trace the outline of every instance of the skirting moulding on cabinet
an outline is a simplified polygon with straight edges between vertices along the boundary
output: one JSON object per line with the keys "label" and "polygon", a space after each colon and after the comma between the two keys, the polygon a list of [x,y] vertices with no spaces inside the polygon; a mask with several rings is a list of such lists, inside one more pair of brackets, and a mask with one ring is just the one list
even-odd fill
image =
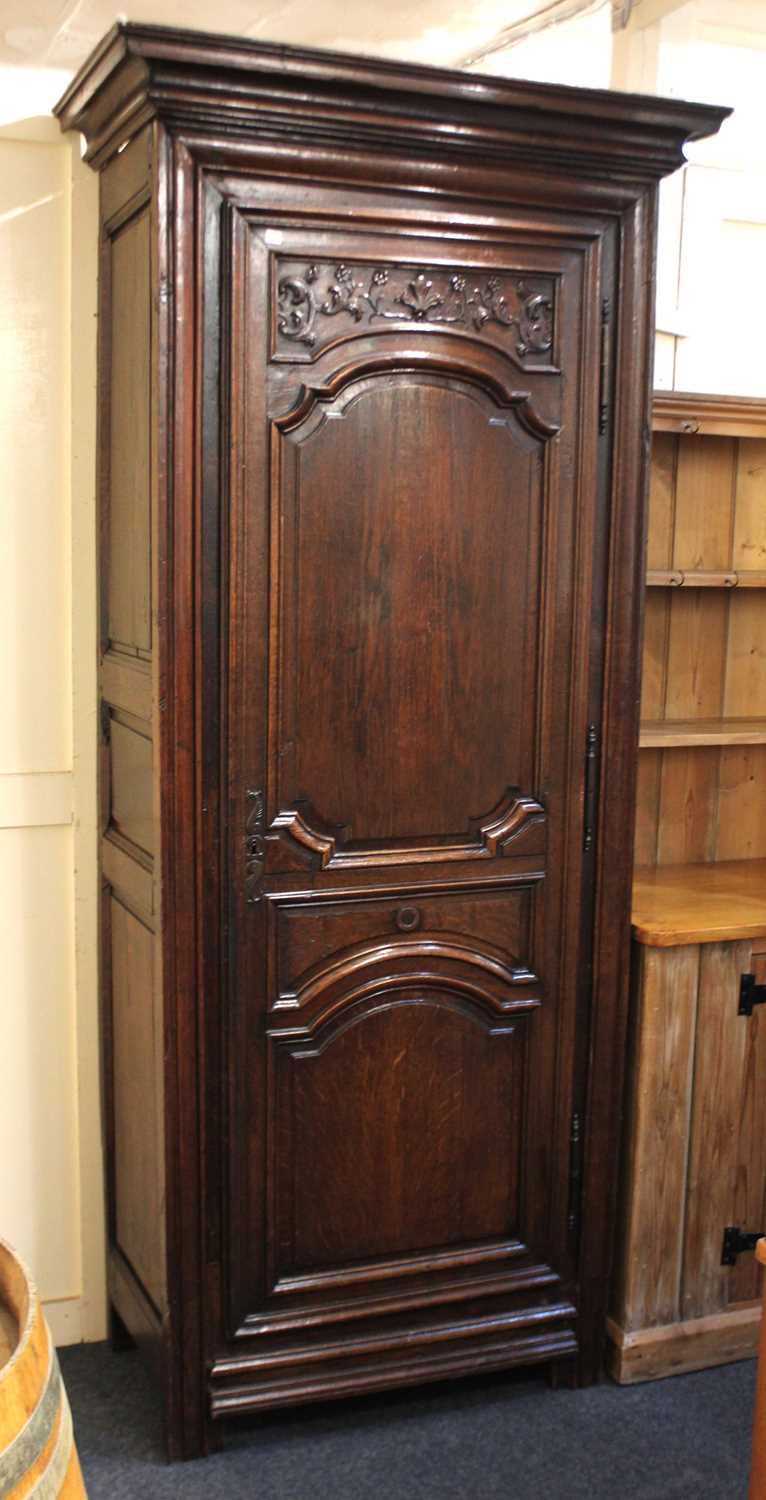
{"label": "skirting moulding on cabinet", "polygon": [[130,24],[114,28],[57,106],[63,129],[81,129],[101,183],[100,400],[103,979],[110,1219],[110,1290],[116,1326],[156,1351],[172,1456],[207,1452],[235,1414],[536,1361],[583,1383],[597,1377],[603,1356],[626,1014],[631,870],[625,828],[633,807],[656,190],[682,161],[684,143],[717,130],[725,109],[494,79]]}

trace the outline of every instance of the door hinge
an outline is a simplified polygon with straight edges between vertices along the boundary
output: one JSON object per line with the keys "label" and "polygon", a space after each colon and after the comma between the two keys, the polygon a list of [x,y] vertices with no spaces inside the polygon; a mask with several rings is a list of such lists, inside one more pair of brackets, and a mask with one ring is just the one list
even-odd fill
{"label": "door hinge", "polygon": [[593,845],[595,825],[596,809],[597,764],[599,748],[599,733],[597,725],[592,722],[587,725],[585,757],[584,798],[584,818],[583,847],[586,852],[590,851]]}
{"label": "door hinge", "polygon": [[611,383],[611,306],[609,298],[604,298],[602,302],[601,317],[600,346],[599,414],[599,435],[606,433],[608,423]]}
{"label": "door hinge", "polygon": [[582,1139],[581,1116],[576,1110],[572,1115],[570,1130],[569,1187],[568,1227],[571,1233],[579,1233],[582,1174]]}
{"label": "door hinge", "polygon": [[754,1250],[757,1243],[764,1235],[764,1231],[754,1232],[743,1231],[737,1226],[728,1226],[724,1229],[721,1258],[721,1266],[735,1266],[739,1254]]}
{"label": "door hinge", "polygon": [[754,974],[746,973],[741,975],[739,994],[738,1015],[751,1016],[756,1005],[766,1004],[766,985],[758,985]]}

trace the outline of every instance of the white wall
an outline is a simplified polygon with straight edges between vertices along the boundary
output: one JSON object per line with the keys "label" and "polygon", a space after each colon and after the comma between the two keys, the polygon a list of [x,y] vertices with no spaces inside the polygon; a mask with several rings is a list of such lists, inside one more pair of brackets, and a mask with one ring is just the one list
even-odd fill
{"label": "white wall", "polygon": [[612,57],[611,9],[607,2],[600,8],[531,35],[508,49],[492,53],[480,63],[472,67],[471,71],[593,88],[610,88]]}
{"label": "white wall", "polygon": [[61,1343],[104,1334],[103,1223],[95,997],[95,819],[91,736],[95,663],[93,449],[95,266],[95,180],[49,120],[6,127],[0,139],[0,578],[0,943],[4,959],[1,985],[4,1046],[0,1051],[0,1234],[14,1243],[34,1270],[54,1332]]}
{"label": "white wall", "polygon": [[688,147],[689,164],[663,185],[661,198],[655,384],[662,388],[766,397],[766,361],[762,355],[766,336],[766,295],[762,277],[766,258],[766,4],[761,0],[691,0],[658,17],[656,4],[636,5],[627,31],[615,35],[613,86],[733,105],[734,113],[715,138]]}

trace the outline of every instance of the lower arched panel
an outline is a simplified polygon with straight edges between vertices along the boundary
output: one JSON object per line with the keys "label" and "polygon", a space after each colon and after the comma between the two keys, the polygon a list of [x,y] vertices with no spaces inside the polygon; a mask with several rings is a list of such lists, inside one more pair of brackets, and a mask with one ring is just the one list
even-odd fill
{"label": "lower arched panel", "polygon": [[272,1038],[274,1079],[273,1198],[276,1258],[272,1286],[286,1276],[437,1251],[455,1245],[514,1237],[518,1231],[523,1098],[526,1068],[528,1013],[502,1020],[451,996],[413,988],[390,997],[371,997],[362,1008],[307,1042]]}

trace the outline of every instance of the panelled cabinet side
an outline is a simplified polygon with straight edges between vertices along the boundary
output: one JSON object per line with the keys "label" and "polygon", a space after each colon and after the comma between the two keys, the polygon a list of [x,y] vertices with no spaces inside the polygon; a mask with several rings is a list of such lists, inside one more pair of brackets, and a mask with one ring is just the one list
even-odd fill
{"label": "panelled cabinet side", "polygon": [[100,719],[102,739],[101,817],[102,923],[105,1108],[107,1137],[110,1295],[116,1318],[160,1354],[168,1297],[164,1207],[166,1199],[164,1156],[165,1088],[161,948],[157,658],[158,581],[156,563],[156,391],[157,307],[154,295],[156,230],[153,129],[146,125],[101,172],[100,219],[98,493],[100,545]]}
{"label": "panelled cabinet side", "polygon": [[124,24],[108,35],[57,107],[63,128],[81,128],[102,181],[100,436],[102,599],[104,981],[112,1303],[118,1320],[160,1354],[170,1455],[193,1456],[216,1444],[226,1416],[529,1361],[563,1362],[586,1382],[600,1372],[621,1100],[639,662],[656,180],[681,163],[684,139],[716,130],[726,111],[353,59]]}

